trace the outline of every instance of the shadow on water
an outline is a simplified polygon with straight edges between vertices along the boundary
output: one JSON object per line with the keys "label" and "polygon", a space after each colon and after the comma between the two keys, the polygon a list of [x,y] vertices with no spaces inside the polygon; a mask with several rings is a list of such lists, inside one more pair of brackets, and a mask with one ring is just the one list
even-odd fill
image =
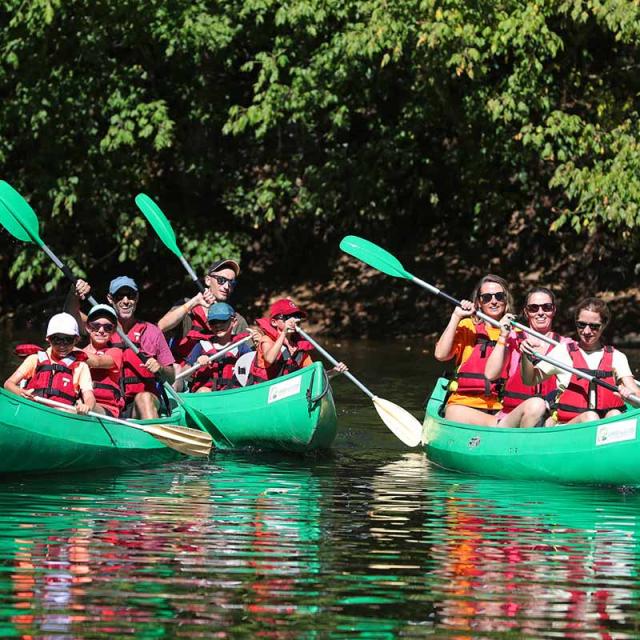
{"label": "shadow on water", "polygon": [[[214,455],[208,462],[183,461],[152,469],[3,479],[0,483],[0,637],[147,637],[382,638],[435,636],[460,638],[531,637],[590,637],[633,638],[638,636],[640,497],[636,492],[471,478],[432,468],[421,451],[408,452],[381,424],[367,398],[342,379],[334,384],[341,425],[332,452],[308,457],[281,457],[257,451]],[[345,344],[331,347],[373,391],[419,414],[430,384],[441,371],[417,347],[408,352],[396,344]]]}

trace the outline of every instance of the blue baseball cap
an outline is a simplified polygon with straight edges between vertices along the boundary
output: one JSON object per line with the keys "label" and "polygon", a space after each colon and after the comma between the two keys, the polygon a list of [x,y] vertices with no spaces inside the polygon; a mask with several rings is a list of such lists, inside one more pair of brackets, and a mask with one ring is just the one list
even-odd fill
{"label": "blue baseball cap", "polygon": [[131,278],[127,276],[119,276],[112,280],[109,286],[109,294],[113,295],[120,289],[125,287],[129,287],[137,293],[138,291],[138,287],[135,281]]}
{"label": "blue baseball cap", "polygon": [[207,315],[207,321],[226,321],[236,314],[234,310],[228,303],[219,302],[214,304],[209,307]]}

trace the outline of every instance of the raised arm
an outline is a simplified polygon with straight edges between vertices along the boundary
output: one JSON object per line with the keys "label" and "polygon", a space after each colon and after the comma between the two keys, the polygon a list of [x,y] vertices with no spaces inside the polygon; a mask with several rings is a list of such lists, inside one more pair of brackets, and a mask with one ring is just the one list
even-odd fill
{"label": "raised arm", "polygon": [[439,361],[446,361],[451,359],[454,355],[454,346],[456,331],[461,320],[472,315],[474,311],[474,306],[469,300],[462,300],[461,305],[456,307],[452,313],[448,324],[436,344],[434,351],[434,357]]}

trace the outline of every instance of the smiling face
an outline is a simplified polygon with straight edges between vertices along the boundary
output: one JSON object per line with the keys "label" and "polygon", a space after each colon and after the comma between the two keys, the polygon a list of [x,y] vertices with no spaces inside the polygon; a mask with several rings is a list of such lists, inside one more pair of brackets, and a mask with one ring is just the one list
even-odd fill
{"label": "smiling face", "polygon": [[74,336],[62,334],[54,334],[46,338],[51,346],[51,352],[54,357],[58,359],[63,359],[73,351],[78,338]]}
{"label": "smiling face", "polygon": [[600,339],[605,327],[605,325],[599,312],[587,309],[581,309],[576,319],[576,327],[579,345],[585,352],[594,351],[600,348]]}
{"label": "smiling face", "polygon": [[114,307],[120,321],[125,324],[133,319],[137,305],[138,299],[138,293],[134,290],[128,287],[123,287],[113,294],[109,294],[107,297],[112,306]]}
{"label": "smiling face", "polygon": [[210,272],[205,278],[205,283],[215,298],[217,302],[224,302],[228,300],[232,293],[236,283],[235,277],[235,272],[229,268],[224,268],[214,272]]}
{"label": "smiling face", "polygon": [[503,287],[499,283],[489,281],[483,283],[479,291],[477,301],[478,306],[481,311],[492,318],[498,320],[503,317],[506,311],[507,299],[506,293]]}
{"label": "smiling face", "polygon": [[106,316],[92,316],[90,320],[87,320],[86,326],[91,343],[96,349],[100,349],[106,346],[116,330],[113,317]]}
{"label": "smiling face", "polygon": [[551,330],[554,317],[556,312],[556,308],[552,298],[549,294],[541,292],[534,292],[528,298],[524,313],[531,328],[541,333],[545,334]]}

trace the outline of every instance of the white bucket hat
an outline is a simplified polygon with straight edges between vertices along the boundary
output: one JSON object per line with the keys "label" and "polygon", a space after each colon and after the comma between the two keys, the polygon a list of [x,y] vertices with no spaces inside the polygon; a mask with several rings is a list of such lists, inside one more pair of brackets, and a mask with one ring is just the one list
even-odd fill
{"label": "white bucket hat", "polygon": [[77,322],[72,315],[62,312],[64,313],[59,313],[52,316],[48,323],[46,337],[57,334],[75,336],[79,336],[79,331]]}

